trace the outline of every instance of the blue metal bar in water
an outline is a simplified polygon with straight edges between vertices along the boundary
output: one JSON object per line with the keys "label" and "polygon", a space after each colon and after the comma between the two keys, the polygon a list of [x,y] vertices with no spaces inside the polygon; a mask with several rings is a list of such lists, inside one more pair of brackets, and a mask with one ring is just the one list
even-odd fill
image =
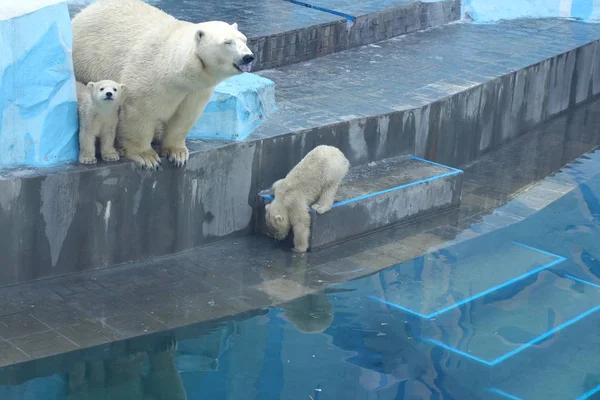
{"label": "blue metal bar in water", "polygon": [[600,285],[596,284],[586,280],[573,276],[567,273],[565,273],[565,277],[585,284],[599,288],[600,288]]}
{"label": "blue metal bar in water", "polygon": [[566,258],[553,253],[548,252],[535,247],[529,246],[519,242],[513,241],[513,243],[517,245],[546,255],[558,258],[559,259],[566,260]]}
{"label": "blue metal bar in water", "polygon": [[499,389],[495,388],[490,388],[486,391],[500,395],[512,400],[522,400],[521,398],[517,397]]}
{"label": "blue metal bar in water", "polygon": [[575,323],[600,310],[600,304],[590,309],[576,317],[560,325],[541,335],[522,345],[510,352],[492,361],[490,365],[496,365],[532,346],[553,335],[563,329]]}
{"label": "blue metal bar in water", "polygon": [[[554,261],[537,268],[517,277],[495,286],[477,294],[464,299],[458,302],[448,306],[442,309],[427,315],[422,314],[399,305],[371,295],[369,298],[420,317],[426,319],[432,319],[450,310],[470,302],[500,289],[511,285],[530,276],[552,267],[566,260],[566,258],[556,255],[550,254],[540,250],[524,245],[523,246],[558,258]],[[516,244],[521,245],[519,243],[513,242]]]}
{"label": "blue metal bar in water", "polygon": [[600,385],[598,386],[597,386],[591,390],[585,393],[576,399],[577,400],[585,400],[597,393],[600,392]]}
{"label": "blue metal bar in water", "polygon": [[399,309],[403,311],[419,317],[423,319],[430,319],[430,317],[431,316],[422,314],[407,308],[394,303],[379,298],[375,296],[369,296],[370,299],[377,301],[392,307]]}
{"label": "blue metal bar in water", "polygon": [[490,362],[460,350],[445,344],[437,340],[433,339],[425,339],[425,341],[443,348],[449,351],[457,354],[463,356],[472,360],[488,366],[493,366]]}
{"label": "blue metal bar in water", "polygon": [[511,285],[517,282],[542,271],[552,267],[566,260],[561,257],[561,258],[537,268],[517,277],[507,281],[501,284],[484,291],[476,295],[472,296],[445,308],[431,314],[429,318],[435,317],[454,308],[458,307],[479,298],[496,291],[500,289]]}
{"label": "blue metal bar in water", "polygon": [[472,360],[491,367],[495,366],[532,346],[553,335],[563,329],[575,323],[600,310],[600,304],[574,318],[554,328],[511,351],[491,361],[488,361],[445,344],[435,339],[426,338],[424,340],[430,343],[441,347],[449,351],[468,358]]}

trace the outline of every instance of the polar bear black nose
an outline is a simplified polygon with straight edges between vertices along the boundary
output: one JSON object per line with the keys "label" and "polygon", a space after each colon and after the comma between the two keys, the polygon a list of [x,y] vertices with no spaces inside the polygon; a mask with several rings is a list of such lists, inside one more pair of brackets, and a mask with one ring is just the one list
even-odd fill
{"label": "polar bear black nose", "polygon": [[111,92],[106,92],[105,94],[107,98],[111,98],[113,95],[113,93]]}
{"label": "polar bear black nose", "polygon": [[254,62],[255,57],[252,55],[245,55],[242,59],[242,60],[244,64],[250,64],[253,60]]}

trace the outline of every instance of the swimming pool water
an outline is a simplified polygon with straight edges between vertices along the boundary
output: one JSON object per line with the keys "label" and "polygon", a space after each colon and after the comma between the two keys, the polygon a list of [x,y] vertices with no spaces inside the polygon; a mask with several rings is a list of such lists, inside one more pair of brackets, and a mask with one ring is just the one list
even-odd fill
{"label": "swimming pool water", "polygon": [[[548,184],[574,185],[572,191],[524,220],[481,236],[442,246],[408,262],[392,266],[374,275],[331,287],[327,291],[299,298],[277,308],[258,310],[247,318],[222,320],[197,326],[192,331],[171,333],[147,354],[134,350],[144,348],[143,338],[132,340],[120,358],[95,356],[68,364],[67,373],[33,379],[23,383],[0,382],[0,400],[55,399],[233,399],[238,400],[299,399],[391,399],[544,399],[590,399],[600,395],[600,182],[600,152],[596,152],[547,180]],[[511,203],[516,210],[524,197],[518,197]]]}

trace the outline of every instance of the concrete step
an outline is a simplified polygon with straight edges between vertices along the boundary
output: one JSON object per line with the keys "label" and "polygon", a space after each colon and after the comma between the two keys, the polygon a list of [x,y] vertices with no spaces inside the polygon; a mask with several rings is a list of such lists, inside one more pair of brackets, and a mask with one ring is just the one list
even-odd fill
{"label": "concrete step", "polygon": [[[280,0],[263,0],[259,2],[247,2],[239,0],[210,0],[199,2],[180,2],[148,0],[148,2],[179,19],[191,22],[200,22],[210,20],[221,20],[232,23],[237,22],[240,28],[249,38],[249,46],[257,57],[253,65],[256,70],[273,68],[308,60],[347,49],[368,44],[458,20],[460,16],[460,0],[382,0],[358,6],[353,5],[343,0],[326,1],[326,8],[313,3],[314,7],[310,7],[311,2],[296,2]],[[69,6],[72,17],[87,4],[87,0],[69,0]]]}
{"label": "concrete step", "polygon": [[[326,213],[320,215],[311,210],[311,231],[309,249],[314,250],[360,236],[385,227],[460,205],[463,177],[463,171],[411,156],[400,156],[395,158],[386,159],[351,169],[339,188],[332,209]],[[274,199],[271,191],[259,193],[257,211],[257,231],[262,234],[267,234],[264,218],[264,206]],[[288,240],[293,241],[293,233]]]}
{"label": "concrete step", "polygon": [[5,262],[0,284],[8,284],[172,254],[234,236],[248,235],[254,231],[254,209],[256,194],[281,178],[315,146],[326,143],[340,148],[354,166],[409,154],[453,167],[463,166],[550,118],[600,94],[600,72],[599,25],[562,20],[502,22],[496,25],[456,24],[322,57],[307,64],[298,64],[260,73],[276,83],[278,110],[242,142],[189,140],[190,160],[183,170],[174,168],[165,161],[161,170],[154,172],[139,171],[128,161],[93,166],[63,165],[42,170],[24,169],[0,171],[0,226],[10,226],[0,246]]}

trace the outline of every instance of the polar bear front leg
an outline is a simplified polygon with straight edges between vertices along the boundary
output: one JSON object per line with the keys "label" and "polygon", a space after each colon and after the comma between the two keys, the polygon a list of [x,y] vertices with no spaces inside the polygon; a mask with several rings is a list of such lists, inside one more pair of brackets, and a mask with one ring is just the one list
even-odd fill
{"label": "polar bear front leg", "polygon": [[165,133],[161,142],[161,155],[167,157],[172,164],[177,167],[181,167],[185,165],[189,158],[189,152],[186,146],[185,141],[190,131],[202,113],[208,102],[212,94],[212,90],[209,94],[202,92],[189,94],[182,102],[173,116],[167,123]]}
{"label": "polar bear front leg", "polygon": [[121,148],[123,156],[135,162],[139,167],[150,170],[157,169],[160,165],[160,158],[156,152],[152,149],[151,145],[157,125],[156,121],[148,116],[142,117],[138,111],[129,107],[124,110],[122,119],[119,123],[118,130],[118,141]]}
{"label": "polar bear front leg", "polygon": [[293,211],[290,216],[290,221],[293,227],[294,241],[294,247],[292,251],[300,253],[304,253],[307,251],[309,243],[310,227],[310,214],[306,210],[305,206],[299,205],[293,209]]}
{"label": "polar bear front leg", "polygon": [[94,121],[87,115],[83,113],[79,113],[79,163],[86,164],[94,164],[98,161],[95,156],[95,148],[96,138],[98,134],[98,123],[94,124]]}
{"label": "polar bear front leg", "polygon": [[119,155],[115,147],[115,141],[118,119],[117,117],[115,120],[105,124],[101,133],[100,131],[100,144],[101,156],[103,160],[108,162],[117,161],[120,159]]}

